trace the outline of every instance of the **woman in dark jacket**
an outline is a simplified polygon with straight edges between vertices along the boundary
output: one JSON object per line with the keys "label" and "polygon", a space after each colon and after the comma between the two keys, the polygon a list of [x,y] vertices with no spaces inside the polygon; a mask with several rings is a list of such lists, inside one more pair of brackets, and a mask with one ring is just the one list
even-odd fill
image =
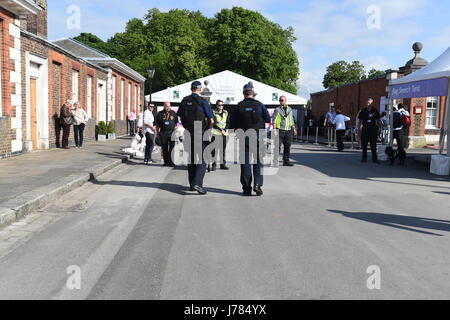
{"label": "woman in dark jacket", "polygon": [[66,104],[65,104],[61,107],[60,114],[60,118],[62,129],[63,129],[62,146],[63,149],[70,149],[69,144],[70,128],[73,124],[73,115],[71,111],[72,104],[72,100],[67,100]]}

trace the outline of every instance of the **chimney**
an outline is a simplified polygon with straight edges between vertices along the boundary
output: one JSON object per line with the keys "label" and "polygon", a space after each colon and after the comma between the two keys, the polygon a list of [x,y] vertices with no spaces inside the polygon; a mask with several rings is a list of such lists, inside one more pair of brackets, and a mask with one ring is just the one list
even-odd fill
{"label": "chimney", "polygon": [[21,24],[22,28],[29,32],[30,32],[46,39],[47,39],[48,35],[47,26],[47,0],[33,0],[41,9],[37,15],[29,15],[23,20]]}

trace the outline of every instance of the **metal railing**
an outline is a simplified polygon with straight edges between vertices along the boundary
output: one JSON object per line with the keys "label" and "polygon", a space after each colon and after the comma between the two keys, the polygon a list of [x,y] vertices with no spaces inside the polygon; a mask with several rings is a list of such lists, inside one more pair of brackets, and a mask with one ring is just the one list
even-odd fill
{"label": "metal railing", "polygon": [[[311,127],[301,127],[298,131],[297,137],[294,137],[294,141],[305,143],[311,143],[315,145],[323,144],[329,147],[337,147],[336,135],[336,131],[334,128],[322,127]],[[347,128],[347,132],[344,138],[344,143],[350,139],[351,145],[351,149],[355,149],[360,145],[356,129],[356,127]]]}

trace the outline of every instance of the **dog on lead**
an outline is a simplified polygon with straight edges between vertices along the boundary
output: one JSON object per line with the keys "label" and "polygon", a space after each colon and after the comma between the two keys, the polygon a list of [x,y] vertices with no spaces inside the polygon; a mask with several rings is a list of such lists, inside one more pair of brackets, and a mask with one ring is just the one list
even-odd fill
{"label": "dog on lead", "polygon": [[394,165],[396,159],[399,159],[399,165],[405,166],[406,155],[406,151],[404,150],[395,150],[391,147],[390,146],[386,148],[385,153],[388,155],[390,162],[391,165]]}

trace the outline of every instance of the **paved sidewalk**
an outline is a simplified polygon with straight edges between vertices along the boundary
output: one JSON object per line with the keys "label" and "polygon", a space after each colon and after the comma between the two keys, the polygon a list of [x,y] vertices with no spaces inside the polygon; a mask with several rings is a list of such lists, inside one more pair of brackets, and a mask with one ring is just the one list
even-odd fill
{"label": "paved sidewalk", "polygon": [[0,160],[0,227],[8,225],[18,220],[31,211],[40,208],[50,201],[100,175],[126,161],[130,158],[121,152],[121,148],[129,146],[131,142],[131,138],[125,137],[110,141],[86,143],[83,148],[70,150],[54,149],[46,151],[34,152],[10,158]]}

